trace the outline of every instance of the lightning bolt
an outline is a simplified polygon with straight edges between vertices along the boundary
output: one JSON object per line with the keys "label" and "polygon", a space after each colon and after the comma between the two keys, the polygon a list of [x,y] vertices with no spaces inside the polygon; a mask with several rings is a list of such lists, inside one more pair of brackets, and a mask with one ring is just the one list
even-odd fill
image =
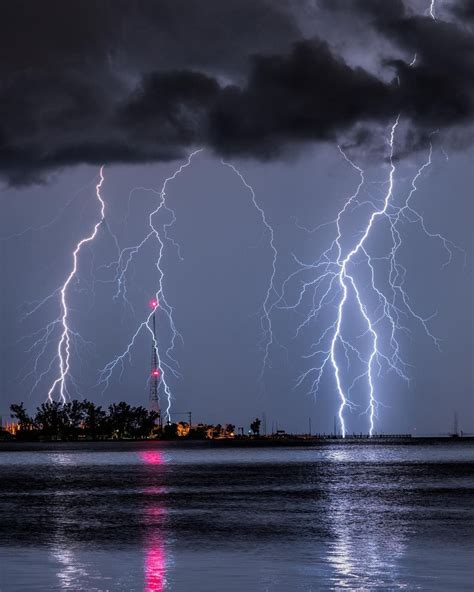
{"label": "lightning bolt", "polygon": [[430,6],[428,10],[430,17],[434,20],[436,20],[436,13],[435,0],[431,0]]}
{"label": "lightning bolt", "polygon": [[[137,339],[142,332],[149,331],[157,357],[160,382],[160,389],[166,399],[165,417],[169,421],[172,397],[168,375],[179,377],[176,360],[173,356],[173,350],[178,339],[182,341],[182,337],[176,327],[173,315],[173,308],[167,300],[164,287],[164,271],[162,267],[162,261],[164,253],[165,240],[177,248],[180,257],[179,246],[168,234],[170,228],[176,220],[175,211],[167,205],[167,185],[174,180],[186,169],[191,165],[192,159],[203,150],[197,149],[191,153],[187,159],[173,174],[166,178],[160,190],[145,188],[134,188],[150,191],[158,197],[158,203],[155,209],[149,213],[148,224],[149,230],[142,240],[135,245],[122,249],[119,254],[118,260],[114,262],[116,269],[115,280],[117,284],[117,289],[114,298],[123,297],[127,302],[126,276],[135,257],[147,242],[153,239],[157,245],[157,254],[156,267],[158,274],[158,286],[149,314],[138,326],[124,350],[104,367],[100,372],[99,383],[103,385],[104,392],[108,387],[115,369],[120,368],[120,378],[123,374],[126,362],[131,360],[131,355]],[[153,330],[153,318],[155,314],[160,312],[166,317],[171,331],[171,339],[170,344],[163,354]],[[158,218],[161,212],[166,212],[171,215],[171,220],[162,224],[160,229]]]}
{"label": "lightning bolt", "polygon": [[67,378],[70,370],[71,338],[72,332],[69,323],[69,311],[67,301],[67,292],[70,284],[77,273],[78,263],[78,258],[82,247],[88,243],[92,242],[95,238],[101,225],[105,218],[105,203],[101,196],[101,190],[104,179],[103,171],[104,167],[102,166],[99,173],[99,181],[96,187],[96,197],[100,205],[100,218],[89,235],[78,242],[73,252],[73,266],[66,280],[60,290],[60,300],[62,313],[60,321],[62,328],[61,336],[58,343],[56,356],[59,363],[59,371],[58,375],[51,385],[48,394],[48,399],[52,401],[54,393],[58,388],[61,401],[66,402],[68,394],[67,387]]}
{"label": "lightning bolt", "polygon": [[271,312],[275,303],[280,296],[275,287],[275,281],[278,252],[275,243],[275,237],[273,227],[269,224],[264,210],[258,203],[254,189],[246,180],[240,171],[232,164],[221,160],[222,164],[228,167],[238,176],[242,183],[250,193],[252,204],[259,214],[263,225],[268,236],[269,245],[272,252],[271,272],[264,300],[262,306],[262,311],[260,319],[260,323],[262,334],[260,344],[263,350],[263,357],[259,380],[263,388],[263,382],[264,374],[269,362],[270,352],[274,339]]}
{"label": "lightning bolt", "polygon": [[[336,229],[336,237],[328,248],[314,263],[306,264],[295,258],[300,267],[283,282],[282,299],[286,303],[279,308],[297,309],[302,303],[306,293],[313,289],[312,305],[309,313],[297,328],[296,335],[312,320],[317,319],[324,306],[336,304],[336,317],[313,345],[313,351],[305,357],[318,359],[317,363],[304,372],[297,381],[297,387],[311,377],[310,393],[316,394],[326,368],[332,368],[339,400],[338,415],[342,437],[346,437],[345,410],[355,406],[350,399],[351,390],[364,378],[367,382],[368,399],[369,435],[373,436],[378,405],[375,389],[375,378],[381,371],[384,364],[401,378],[407,380],[406,365],[400,357],[400,349],[397,337],[398,332],[409,330],[401,323],[401,317],[409,315],[420,323],[428,337],[439,347],[439,340],[431,333],[428,323],[431,317],[422,317],[412,306],[404,287],[406,268],[398,262],[397,255],[403,241],[400,229],[402,223],[418,224],[427,237],[440,240],[448,255],[446,266],[452,259],[454,249],[463,250],[440,234],[431,232],[427,227],[422,215],[412,206],[412,200],[417,188],[417,182],[423,173],[432,163],[432,144],[427,159],[418,170],[411,183],[410,191],[400,206],[394,203],[395,176],[394,151],[395,136],[400,120],[400,115],[392,125],[387,141],[389,152],[389,173],[386,182],[387,187],[379,208],[371,201],[362,201],[358,198],[365,183],[364,171],[349,158],[339,146],[339,151],[348,164],[358,173],[359,181],[356,190],[345,202],[334,222]],[[343,249],[343,221],[361,206],[371,207],[372,211],[359,239],[349,248]],[[371,255],[367,242],[374,229],[382,220],[387,222],[391,238],[391,247],[387,255],[378,257]],[[351,318],[351,301],[355,306],[357,313],[365,328],[363,335],[368,337],[370,344],[365,356],[362,347],[345,336],[343,329],[344,322]],[[302,281],[299,295],[295,303],[287,305],[284,296],[288,284],[301,273],[316,270],[316,277],[310,281]],[[352,355],[364,369],[354,378],[349,386],[344,386],[340,352],[344,353],[349,368]],[[381,261],[387,263],[387,275],[388,295],[377,282],[376,264]],[[377,305],[372,305],[363,290],[366,283],[362,270],[364,264],[369,277],[369,292]],[[389,327],[388,352],[382,346],[381,325]]]}
{"label": "lightning bolt", "polygon": [[[104,181],[103,166],[99,170],[99,180],[95,187],[95,194],[99,207],[100,215],[90,234],[79,241],[74,248],[72,255],[73,264],[70,272],[62,285],[41,301],[35,303],[23,318],[30,317],[51,300],[59,297],[60,311],[59,316],[44,327],[32,335],[33,342],[26,352],[35,353],[35,358],[32,369],[24,378],[32,375],[36,376],[32,391],[36,389],[44,378],[57,366],[57,373],[47,392],[47,400],[52,401],[57,393],[62,403],[66,402],[69,396],[68,382],[72,382],[77,387],[70,373],[71,355],[71,349],[77,340],[84,341],[78,332],[72,329],[70,323],[70,307],[68,303],[68,291],[73,281],[77,279],[79,258],[82,248],[96,238],[100,227],[105,219],[105,204],[101,195],[101,189]],[[58,326],[60,329],[55,354],[42,372],[39,371],[42,360],[54,338]],[[58,219],[59,214],[50,222],[39,229],[47,228]]]}
{"label": "lightning bolt", "polygon": [[95,183],[96,175],[94,177],[74,194],[68,200],[58,211],[56,215],[49,221],[41,225],[28,227],[23,230],[4,237],[0,237],[0,242],[6,242],[24,237],[27,233],[39,233],[49,229],[56,224],[81,193],[90,188],[90,187],[94,181]]}

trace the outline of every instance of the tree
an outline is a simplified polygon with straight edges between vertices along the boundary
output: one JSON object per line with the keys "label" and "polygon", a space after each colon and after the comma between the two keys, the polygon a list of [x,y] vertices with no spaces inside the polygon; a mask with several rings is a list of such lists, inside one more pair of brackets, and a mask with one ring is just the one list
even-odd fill
{"label": "tree", "polygon": [[212,438],[218,438],[221,436],[222,428],[221,424],[218,424],[214,426],[212,432]]}
{"label": "tree", "polygon": [[20,430],[29,429],[33,424],[33,420],[28,414],[24,406],[23,401],[19,404],[14,404],[10,405],[11,417],[17,420]]}
{"label": "tree", "polygon": [[84,400],[82,404],[84,413],[83,418],[83,426],[86,434],[95,439],[96,439],[98,435],[105,436],[108,432],[108,428],[107,415],[101,406],[96,406],[92,401]]}
{"label": "tree", "polygon": [[168,423],[164,426],[163,430],[163,434],[165,439],[174,439],[177,437],[177,433],[178,429],[177,423]]}
{"label": "tree", "polygon": [[133,415],[131,406],[125,402],[122,401],[117,404],[115,403],[109,406],[109,420],[111,429],[117,436],[120,439],[129,434],[131,430],[131,426],[133,419]]}
{"label": "tree", "polygon": [[200,440],[211,439],[213,435],[214,426],[209,425],[200,423],[198,424],[193,424],[188,435],[189,438],[195,440]]}
{"label": "tree", "polygon": [[149,437],[156,425],[156,422],[159,417],[159,413],[155,411],[149,411],[145,408],[141,406],[131,408],[132,419],[130,425],[131,435],[135,437],[144,438]]}
{"label": "tree", "polygon": [[63,405],[63,408],[65,420],[65,432],[68,437],[76,440],[83,425],[84,413],[84,407],[83,403],[75,399]]}
{"label": "tree", "polygon": [[225,428],[225,432],[226,436],[231,437],[235,435],[235,425],[228,423]]}
{"label": "tree", "polygon": [[35,418],[35,423],[41,426],[43,432],[48,435],[54,438],[62,437],[66,430],[67,422],[67,418],[64,411],[64,406],[60,403],[56,401],[49,401],[44,403],[39,407],[37,408],[37,412]]}
{"label": "tree", "polygon": [[252,432],[255,436],[259,436],[260,432],[261,420],[258,418],[257,418],[250,424],[250,428]]}

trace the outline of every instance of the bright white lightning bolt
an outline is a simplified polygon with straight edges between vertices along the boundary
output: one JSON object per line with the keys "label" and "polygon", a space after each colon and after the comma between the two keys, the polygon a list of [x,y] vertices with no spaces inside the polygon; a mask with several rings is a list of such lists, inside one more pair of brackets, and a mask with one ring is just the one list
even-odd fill
{"label": "bright white lightning bolt", "polygon": [[[303,282],[299,296],[294,305],[287,305],[281,308],[295,309],[300,305],[306,292],[313,288],[313,304],[309,314],[297,329],[297,333],[312,320],[316,319],[324,306],[336,303],[336,319],[325,329],[313,348],[318,348],[306,358],[319,358],[319,363],[302,374],[297,382],[297,386],[312,375],[311,393],[317,392],[325,369],[330,366],[333,370],[339,401],[338,414],[342,436],[346,435],[344,412],[347,407],[353,405],[349,398],[350,392],[361,379],[367,379],[368,394],[369,435],[373,436],[378,402],[375,395],[375,371],[377,367],[380,373],[383,362],[400,377],[408,380],[405,371],[406,364],[400,358],[397,331],[408,331],[401,323],[401,316],[408,314],[420,322],[427,335],[439,346],[438,340],[432,335],[427,324],[429,319],[421,316],[414,310],[403,287],[406,270],[397,260],[397,254],[402,244],[399,226],[402,222],[418,223],[426,236],[440,240],[448,255],[448,263],[452,257],[452,249],[461,249],[441,235],[428,230],[422,216],[410,203],[417,188],[417,182],[424,170],[431,165],[432,146],[427,161],[420,167],[412,181],[410,192],[401,206],[394,205],[395,166],[393,160],[395,134],[399,123],[399,116],[392,126],[388,140],[389,152],[389,173],[386,191],[380,207],[376,208],[372,201],[359,201],[359,195],[365,182],[363,170],[351,161],[340,148],[341,154],[359,175],[360,180],[355,192],[346,201],[334,222],[338,234],[327,250],[312,264],[299,263],[301,268],[289,276],[283,285],[283,295],[289,281],[303,271],[317,270],[317,277],[311,281]],[[362,205],[371,207],[373,211],[357,242],[344,255],[342,245],[343,234],[341,221]],[[358,313],[366,328],[364,334],[370,337],[370,346],[365,358],[360,348],[353,345],[343,334],[343,324],[350,316],[349,299],[354,301]],[[367,242],[378,219],[387,220],[392,240],[392,246],[387,256],[375,257],[369,253]],[[343,387],[342,368],[338,358],[338,348],[343,350],[349,365],[349,355],[354,354],[365,370],[355,378],[347,389]],[[362,294],[363,283],[359,268],[365,261],[370,279],[369,286],[378,303],[376,310],[371,309]],[[386,261],[388,265],[388,275],[389,297],[376,283],[375,262]],[[390,354],[384,353],[381,346],[381,337],[379,326],[383,323],[389,326]],[[329,337],[329,342],[326,348],[320,345]]]}
{"label": "bright white lightning bolt", "polygon": [[[34,374],[36,378],[32,390],[36,389],[41,382],[53,369],[55,364],[58,364],[57,376],[53,381],[48,391],[47,398],[52,401],[57,391],[61,401],[65,403],[69,395],[67,381],[75,382],[70,374],[71,348],[74,341],[82,339],[79,333],[72,330],[69,319],[68,290],[73,280],[77,278],[79,256],[83,247],[94,240],[105,218],[105,204],[101,196],[101,190],[104,178],[102,165],[99,174],[99,180],[95,188],[95,195],[100,207],[100,217],[90,234],[77,243],[72,255],[73,261],[73,266],[63,285],[41,301],[37,303],[25,314],[25,318],[31,316],[48,302],[58,296],[60,303],[60,315],[45,327],[36,332],[33,336],[34,342],[27,351],[36,353],[34,364],[32,369],[24,378]],[[39,373],[40,362],[45,355],[55,333],[56,327],[60,327],[60,334],[56,348],[56,353],[50,361],[46,369]],[[52,222],[42,227],[46,228],[50,226]]]}
{"label": "bright white lightning bolt", "polygon": [[[372,213],[366,228],[360,240],[352,250],[342,260],[340,217],[354,198],[350,198],[338,216],[337,223],[338,235],[336,239],[337,251],[337,264],[340,270],[337,276],[342,292],[342,297],[339,303],[335,330],[332,338],[329,357],[334,370],[338,393],[341,400],[338,415],[341,427],[342,436],[345,437],[346,429],[343,413],[347,403],[347,397],[341,382],[340,371],[336,356],[336,347],[342,339],[341,328],[345,305],[347,301],[349,288],[352,288],[359,310],[367,325],[368,330],[372,337],[372,345],[367,366],[367,375],[369,386],[370,428],[369,432],[372,436],[374,426],[373,421],[375,409],[375,402],[373,378],[373,364],[377,351],[378,336],[366,311],[365,305],[362,303],[359,291],[353,277],[348,271],[348,267],[354,257],[363,247],[377,217],[382,216],[386,211],[393,192],[394,177],[395,167],[393,161],[394,134],[399,122],[399,117],[391,128],[390,143],[390,168],[388,188],[382,209]],[[364,181],[363,171],[357,167],[361,176],[361,181],[354,196],[357,196]]]}
{"label": "bright white lightning bolt", "polygon": [[48,399],[52,402],[55,391],[59,386],[59,393],[61,401],[65,403],[68,395],[67,386],[67,379],[70,368],[70,364],[71,330],[69,324],[69,311],[67,301],[67,293],[70,283],[76,275],[78,266],[78,258],[81,250],[84,245],[93,241],[97,234],[98,230],[105,218],[105,204],[101,196],[101,188],[104,181],[103,166],[101,166],[99,174],[99,181],[96,187],[96,196],[100,206],[100,219],[94,226],[93,230],[90,235],[80,240],[77,244],[73,252],[73,267],[66,280],[60,290],[60,298],[62,314],[60,321],[62,326],[61,336],[57,348],[57,359],[59,363],[59,373],[57,377],[53,382],[48,392]]}
{"label": "bright white lightning bolt", "polygon": [[279,296],[274,285],[276,273],[276,269],[278,253],[275,244],[274,230],[268,221],[265,212],[257,201],[254,190],[248,183],[240,171],[233,165],[222,160],[221,163],[230,168],[240,179],[243,184],[250,192],[252,203],[255,208],[258,212],[269,237],[269,245],[272,252],[272,270],[266,292],[262,307],[262,314],[260,318],[260,322],[262,331],[262,338],[261,342],[264,353],[259,379],[261,384],[263,381],[264,373],[269,361],[270,351],[272,345],[274,341],[272,322],[270,313],[275,302],[272,303],[272,294],[278,298]]}
{"label": "bright white lightning bolt", "polygon": [[[69,395],[68,388],[68,383],[73,385],[79,391],[78,387],[70,370],[70,361],[73,349],[79,354],[78,344],[89,346],[93,345],[84,340],[80,333],[72,329],[69,320],[69,314],[71,307],[68,303],[68,292],[74,282],[76,291],[79,291],[78,287],[79,281],[87,283],[83,277],[79,278],[79,255],[83,247],[93,242],[96,237],[100,227],[104,228],[113,240],[114,246],[118,247],[117,239],[111,230],[105,218],[105,205],[101,196],[101,190],[104,179],[103,173],[104,167],[100,167],[99,182],[95,182],[97,175],[93,181],[95,188],[95,199],[99,202],[100,210],[100,219],[94,227],[91,235],[81,240],[76,246],[73,252],[73,267],[64,284],[56,289],[42,300],[27,304],[28,311],[23,315],[22,320],[30,318],[48,303],[58,298],[60,307],[59,316],[45,326],[31,335],[20,340],[33,339],[31,344],[25,352],[34,355],[33,363],[29,371],[22,374],[21,383],[25,382],[31,377],[35,377],[31,392],[35,391],[40,385],[54,370],[58,365],[58,374],[49,389],[47,399],[52,400],[54,393],[59,390],[60,400],[64,402]],[[59,211],[52,220],[40,226],[28,228],[7,238],[20,238],[29,232],[40,232],[48,229],[57,222],[79,194],[91,185],[91,181],[78,191]],[[48,355],[49,349],[56,340],[56,334],[59,329],[58,342],[54,347],[56,352],[42,370],[43,361]],[[94,251],[91,251],[91,274],[94,280],[87,288],[93,291],[93,283],[97,280],[94,276]]]}
{"label": "bright white lightning bolt", "polygon": [[[176,361],[172,355],[177,339],[182,339],[175,325],[173,315],[173,308],[166,299],[164,287],[164,272],[162,266],[162,260],[164,252],[164,241],[166,240],[176,247],[176,242],[168,235],[168,231],[175,221],[175,212],[167,205],[166,194],[168,184],[179,176],[191,164],[193,157],[200,153],[203,149],[197,149],[191,153],[186,161],[170,176],[166,178],[160,190],[148,189],[158,196],[158,205],[149,215],[149,231],[143,239],[136,245],[122,249],[115,264],[117,271],[115,279],[117,283],[117,291],[114,298],[121,296],[126,300],[126,276],[134,257],[147,242],[154,238],[158,246],[158,254],[156,262],[156,268],[158,272],[158,285],[153,306],[151,311],[144,321],[140,323],[124,351],[105,366],[100,373],[99,383],[104,384],[104,390],[108,387],[111,378],[116,368],[120,366],[120,376],[124,372],[126,359],[130,361],[132,350],[139,335],[145,330],[150,333],[157,357],[160,382],[160,387],[166,399],[165,417],[169,422],[172,396],[168,377],[168,371],[177,378]],[[161,311],[167,317],[171,332],[171,342],[164,355],[160,351],[158,341],[153,331],[153,316]],[[161,236],[159,228],[155,221],[162,210],[170,213],[172,217],[171,221],[162,225],[164,240]]]}
{"label": "bright white lightning bolt", "polygon": [[430,16],[433,20],[437,20],[436,19],[435,0],[431,0],[430,6],[428,10]]}

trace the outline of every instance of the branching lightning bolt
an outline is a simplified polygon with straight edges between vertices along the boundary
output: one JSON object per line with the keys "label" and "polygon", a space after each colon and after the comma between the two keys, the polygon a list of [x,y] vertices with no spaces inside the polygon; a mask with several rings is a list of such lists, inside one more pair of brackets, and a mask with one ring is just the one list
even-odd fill
{"label": "branching lightning bolt", "polygon": [[58,389],[61,401],[66,402],[68,393],[67,386],[67,378],[69,374],[70,366],[71,329],[69,325],[69,311],[67,301],[67,293],[70,283],[76,275],[78,266],[78,258],[81,250],[84,245],[94,240],[105,217],[105,204],[101,196],[101,188],[104,181],[103,170],[103,166],[100,168],[99,181],[96,187],[96,196],[100,206],[100,219],[94,226],[93,230],[90,235],[80,240],[77,244],[73,252],[73,267],[65,282],[60,290],[60,298],[62,313],[60,321],[62,328],[61,336],[57,348],[57,359],[59,363],[59,373],[57,377],[53,382],[48,392],[48,399],[52,400],[56,389]]}
{"label": "branching lightning bolt", "polygon": [[[168,184],[179,176],[191,164],[192,159],[203,150],[199,149],[192,152],[184,163],[170,176],[166,178],[160,190],[141,188],[156,193],[158,200],[158,205],[149,215],[148,222],[149,230],[143,239],[136,245],[122,249],[119,254],[118,260],[114,263],[116,270],[115,280],[117,284],[116,298],[122,296],[126,301],[127,297],[126,282],[126,275],[134,258],[146,243],[152,239],[156,241],[158,249],[156,268],[158,272],[158,285],[151,311],[145,319],[140,323],[123,352],[107,364],[100,373],[99,383],[103,385],[104,390],[109,386],[110,380],[115,370],[119,367],[121,376],[125,368],[125,361],[130,361],[132,351],[139,335],[144,331],[148,331],[151,336],[157,359],[160,379],[160,389],[164,394],[166,399],[165,418],[169,421],[172,397],[168,374],[178,377],[177,362],[173,356],[173,352],[177,340],[182,338],[175,325],[173,315],[173,308],[166,299],[164,287],[164,272],[162,266],[165,240],[177,247],[180,258],[179,245],[169,236],[168,231],[176,220],[175,213],[168,205],[166,199],[166,193]],[[171,332],[171,341],[169,346],[163,354],[153,330],[152,317],[158,312],[162,312],[168,321]],[[162,235],[158,222],[159,213],[167,211],[171,216],[171,221],[162,224]]]}
{"label": "branching lightning bolt", "polygon": [[[70,307],[68,303],[68,291],[73,281],[77,279],[79,258],[82,248],[96,239],[100,227],[105,219],[105,204],[101,195],[101,190],[104,180],[103,165],[99,173],[99,180],[95,188],[95,194],[99,205],[100,213],[99,218],[90,234],[79,241],[74,248],[72,255],[73,264],[70,272],[62,285],[41,301],[36,303],[24,316],[29,317],[35,313],[49,301],[59,297],[60,307],[60,315],[45,327],[36,332],[33,336],[33,342],[27,351],[36,353],[32,370],[24,378],[33,374],[36,378],[32,390],[36,389],[41,382],[53,369],[57,364],[57,373],[48,390],[47,399],[52,401],[57,393],[61,402],[66,402],[69,397],[68,382],[75,383],[70,373],[71,357],[71,350],[76,340],[83,341],[79,333],[72,329],[70,323]],[[58,327],[60,332],[56,348],[56,353],[50,361],[45,370],[39,372],[41,360],[46,354]],[[50,226],[52,222],[44,226],[44,228]]]}
{"label": "branching lightning bolt", "polygon": [[[303,298],[309,290],[313,290],[312,305],[309,313],[297,329],[297,334],[312,320],[317,318],[323,307],[336,303],[336,317],[313,345],[313,352],[305,358],[314,358],[319,361],[302,374],[297,382],[297,387],[311,377],[310,393],[317,393],[325,368],[332,367],[339,400],[338,415],[342,437],[346,437],[345,408],[354,406],[350,399],[350,394],[355,385],[363,379],[367,380],[368,396],[369,435],[374,434],[378,403],[375,391],[375,379],[384,364],[401,378],[407,380],[406,365],[401,358],[397,335],[399,331],[409,331],[401,322],[402,317],[410,316],[419,322],[428,336],[439,347],[439,340],[431,333],[428,323],[431,317],[425,318],[415,311],[404,289],[406,270],[397,260],[397,254],[402,244],[402,237],[399,227],[402,222],[418,224],[427,237],[440,240],[448,255],[446,264],[451,261],[454,249],[462,250],[440,234],[429,232],[422,215],[411,204],[419,178],[432,162],[432,145],[427,159],[418,170],[412,181],[410,191],[400,206],[394,203],[395,176],[396,170],[393,157],[395,136],[400,120],[399,115],[391,128],[388,140],[389,154],[389,174],[386,182],[387,188],[380,206],[376,207],[372,201],[360,201],[359,197],[365,181],[363,170],[348,158],[342,148],[338,148],[346,161],[359,174],[359,183],[354,193],[347,199],[334,222],[337,234],[330,246],[314,263],[305,264],[298,260],[300,267],[284,281],[281,300],[286,304],[280,308],[295,309],[302,305]],[[360,237],[345,254],[342,245],[343,233],[342,220],[362,206],[369,206],[372,210],[365,227],[360,233]],[[364,356],[361,345],[353,343],[344,336],[343,323],[350,318],[350,303],[351,299],[366,328],[363,335],[369,337],[370,345]],[[379,257],[370,254],[367,242],[375,226],[381,219],[388,223],[392,245],[387,255]],[[303,281],[297,302],[289,306],[284,299],[285,291],[290,281],[301,273],[313,270],[317,272],[316,277],[310,281]],[[349,367],[352,354],[363,367],[363,371],[355,377],[346,388],[343,382],[343,371],[338,354],[341,349]],[[376,282],[377,275],[375,266],[378,261],[387,262],[387,276],[388,294]],[[370,279],[369,286],[372,297],[378,303],[376,307],[371,306],[363,291],[364,285],[360,268],[364,263]],[[382,346],[381,324],[389,327],[388,354]]]}
{"label": "branching lightning bolt", "polygon": [[269,245],[272,252],[272,269],[262,307],[262,313],[260,319],[262,333],[261,344],[264,353],[263,357],[261,370],[259,378],[261,384],[263,384],[264,373],[269,363],[270,352],[274,339],[273,329],[271,315],[271,311],[279,295],[275,287],[275,281],[278,252],[275,243],[275,237],[273,228],[268,221],[265,212],[258,202],[253,188],[246,180],[240,171],[232,164],[221,160],[222,164],[230,168],[239,178],[243,184],[250,193],[253,206],[258,212],[269,238]]}
{"label": "branching lightning bolt", "polygon": [[0,237],[0,241],[3,242],[11,241],[13,239],[19,239],[30,233],[36,233],[44,231],[51,228],[56,223],[60,220],[62,216],[84,190],[92,185],[93,181],[95,183],[96,175],[94,178],[73,194],[71,198],[61,207],[53,218],[47,222],[38,226],[30,226],[21,231],[9,235],[4,237]]}

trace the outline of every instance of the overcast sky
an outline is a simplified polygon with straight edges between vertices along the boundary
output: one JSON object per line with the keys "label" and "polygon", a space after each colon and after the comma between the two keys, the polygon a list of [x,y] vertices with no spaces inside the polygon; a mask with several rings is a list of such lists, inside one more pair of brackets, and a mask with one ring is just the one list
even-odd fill
{"label": "overcast sky", "polygon": [[[151,347],[147,332],[140,334],[122,374],[114,371],[108,389],[98,383],[100,369],[123,350],[148,312],[148,302],[157,289],[156,243],[152,240],[137,254],[126,276],[130,307],[115,296],[114,267],[104,267],[118,258],[113,233],[122,249],[138,243],[148,234],[148,215],[157,205],[157,191],[195,148],[204,148],[167,188],[167,201],[177,219],[169,234],[180,246],[181,259],[171,241],[166,242],[163,259],[164,290],[183,340],[174,351],[181,377],[168,376],[173,397],[172,413],[192,411],[196,420],[247,425],[252,416],[266,414],[267,431],[276,422],[286,430],[306,430],[311,416],[313,431],[330,431],[339,405],[333,371],[327,366],[317,395],[310,394],[311,379],[295,388],[298,379],[315,361],[307,356],[334,319],[336,299],[296,335],[297,328],[312,309],[306,294],[298,308],[282,310],[298,301],[299,281],[317,277],[315,270],[300,272],[284,285],[285,278],[301,269],[297,262],[314,263],[338,233],[333,221],[346,200],[358,187],[359,175],[337,148],[366,173],[359,200],[366,203],[344,218],[345,246],[351,245],[386,192],[389,170],[387,139],[397,115],[401,115],[394,142],[394,204],[402,205],[419,167],[426,161],[432,144],[432,164],[420,175],[412,203],[433,236],[428,237],[419,223],[407,221],[399,227],[404,241],[398,254],[411,309],[427,320],[428,331],[439,340],[439,349],[420,322],[407,314],[398,338],[409,384],[384,365],[374,378],[379,405],[376,431],[448,432],[457,410],[463,430],[474,432],[473,388],[472,165],[472,122],[474,115],[474,14],[469,2],[423,2],[339,0],[300,3],[236,0],[232,2],[115,2],[39,3],[25,0],[2,8],[0,67],[1,74],[0,171],[3,180],[0,254],[2,270],[1,313],[2,337],[0,413],[7,414],[9,403],[23,400],[31,408],[42,402],[57,375],[57,330],[35,367],[34,334],[61,314],[57,294],[24,319],[34,304],[60,288],[72,269],[72,250],[100,218],[95,192],[100,164],[105,164],[102,194],[108,209],[95,241],[80,251],[78,275],[68,290],[71,329],[85,340],[73,339],[69,392],[105,405],[120,399],[147,405]],[[243,182],[220,158],[234,164],[250,184],[273,229],[277,254],[275,289],[286,297],[271,311],[275,337],[262,381],[258,381],[264,355],[260,318],[273,267],[269,236]],[[381,286],[387,289],[386,256],[391,244],[389,223],[381,221],[368,242]],[[367,383],[362,379],[351,393],[355,408],[346,412],[348,431],[367,431]],[[369,343],[353,302],[347,303],[345,335],[356,340],[367,359]],[[380,312],[368,287],[367,269],[362,260],[353,266],[373,319]],[[158,316],[158,338],[163,352],[171,337],[166,316]],[[339,352],[347,387],[357,374],[357,361],[346,371],[344,352]],[[383,353],[390,351],[388,325],[378,324]],[[172,219],[157,217],[160,228]]]}

